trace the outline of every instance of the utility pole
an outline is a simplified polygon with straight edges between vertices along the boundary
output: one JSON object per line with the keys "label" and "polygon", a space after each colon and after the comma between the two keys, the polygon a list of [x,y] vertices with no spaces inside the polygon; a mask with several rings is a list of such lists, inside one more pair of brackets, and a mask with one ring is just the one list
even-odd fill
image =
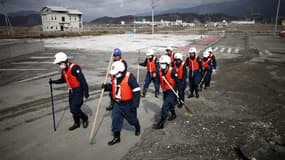
{"label": "utility pole", "polygon": [[152,36],[154,33],[154,10],[157,6],[158,0],[152,0],[151,6],[152,8]]}
{"label": "utility pole", "polygon": [[136,33],[135,22],[136,22],[135,15],[134,15],[133,28],[133,33],[135,34]]}
{"label": "utility pole", "polygon": [[3,12],[5,18],[5,22],[7,27],[7,34],[10,35],[10,33],[13,34],[13,31],[11,23],[9,19],[9,16],[7,14],[5,5],[6,1],[7,0],[1,0],[0,2],[2,6],[3,10],[4,14]]}
{"label": "utility pole", "polygon": [[276,15],[275,25],[274,36],[276,36],[277,28],[278,18],[280,5],[280,0],[278,2],[278,3]]}

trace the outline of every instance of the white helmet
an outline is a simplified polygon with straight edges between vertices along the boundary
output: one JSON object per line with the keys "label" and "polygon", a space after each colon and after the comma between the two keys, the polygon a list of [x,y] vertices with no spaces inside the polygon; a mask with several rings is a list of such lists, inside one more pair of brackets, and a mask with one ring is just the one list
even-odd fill
{"label": "white helmet", "polygon": [[213,52],[213,50],[210,46],[207,50],[209,52]]}
{"label": "white helmet", "polygon": [[153,49],[149,49],[147,53],[146,52],[146,56],[150,56],[154,55],[154,53]]}
{"label": "white helmet", "polygon": [[189,53],[196,53],[197,51],[195,47],[191,47],[189,50]]}
{"label": "white helmet", "polygon": [[203,52],[203,57],[207,58],[209,55],[209,51],[207,50]]}
{"label": "white helmet", "polygon": [[109,73],[112,75],[115,75],[119,73],[119,72],[123,72],[125,70],[125,66],[123,62],[119,61],[116,61],[112,63],[111,69]]}
{"label": "white helmet", "polygon": [[53,63],[56,64],[57,64],[61,62],[65,62],[67,59],[67,55],[63,52],[59,52],[55,54],[55,59]]}
{"label": "white helmet", "polygon": [[180,53],[175,53],[174,55],[174,59],[178,59],[183,60],[183,55]]}
{"label": "white helmet", "polygon": [[163,63],[170,64],[171,62],[170,57],[166,55],[162,55],[159,60],[159,63]]}
{"label": "white helmet", "polygon": [[165,49],[168,50],[172,51],[172,47],[170,46],[169,46]]}

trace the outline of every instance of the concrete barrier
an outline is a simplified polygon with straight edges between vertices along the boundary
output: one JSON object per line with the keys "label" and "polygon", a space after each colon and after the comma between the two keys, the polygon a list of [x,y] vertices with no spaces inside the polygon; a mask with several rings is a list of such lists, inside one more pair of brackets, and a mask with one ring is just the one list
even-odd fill
{"label": "concrete barrier", "polygon": [[44,45],[43,41],[37,40],[26,40],[20,39],[22,40],[1,40],[0,43],[0,60],[8,59],[11,58],[23,55],[30,54],[37,52],[43,52],[44,50]]}

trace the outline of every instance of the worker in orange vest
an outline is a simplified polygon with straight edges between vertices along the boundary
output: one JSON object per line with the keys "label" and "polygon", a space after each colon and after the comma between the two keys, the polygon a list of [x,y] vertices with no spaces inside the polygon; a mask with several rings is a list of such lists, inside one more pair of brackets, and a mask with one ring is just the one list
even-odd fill
{"label": "worker in orange vest", "polygon": [[60,52],[55,54],[55,57],[54,64],[58,64],[61,69],[61,76],[58,80],[54,80],[50,79],[49,82],[50,84],[54,83],[57,84],[66,83],[68,88],[69,94],[69,100],[70,112],[71,112],[73,116],[74,124],[68,129],[71,131],[75,129],[80,127],[80,119],[82,119],[83,123],[83,128],[87,128],[88,124],[88,117],[81,109],[81,107],[83,103],[83,97],[88,98],[89,96],[88,85],[79,65],[74,62],[67,61],[69,60],[67,56],[64,52]]}
{"label": "worker in orange vest", "polygon": [[[165,55],[162,55],[159,60],[160,66],[161,68],[159,72],[160,84],[163,91],[163,104],[161,110],[160,117],[160,121],[157,123],[153,125],[153,129],[163,129],[164,127],[165,120],[168,118],[168,121],[171,121],[175,119],[176,117],[175,108],[174,108],[176,101],[176,96],[174,92],[175,92],[177,86],[178,80],[178,75],[174,69],[169,65],[171,65],[171,61],[169,56]],[[168,115],[169,113],[170,110],[171,115],[169,118]]]}
{"label": "worker in orange vest", "polygon": [[213,71],[214,73],[216,71],[217,63],[215,56],[213,53],[213,49],[211,47],[207,49],[207,51],[209,54],[209,56],[208,56],[211,60],[210,73],[209,80],[205,85],[208,87],[210,87],[210,83],[212,78]]}
{"label": "worker in orange vest", "polygon": [[[173,69],[177,72],[178,76],[178,83],[179,85],[177,86],[179,98],[184,102],[185,96],[186,83],[187,73],[187,68],[185,64],[185,62],[183,62],[183,55],[180,53],[175,53],[174,58],[174,62]],[[180,108],[184,105],[179,101],[178,100],[179,106],[178,104],[178,108]]]}
{"label": "worker in orange vest", "polygon": [[188,67],[189,73],[189,87],[190,93],[188,97],[189,98],[193,97],[193,92],[195,91],[196,98],[199,98],[198,87],[199,83],[201,79],[202,67],[202,63],[200,57],[197,55],[196,54],[197,51],[196,48],[192,47],[189,50],[189,56],[186,60],[186,62],[185,62]]}
{"label": "worker in orange vest", "polygon": [[[122,53],[120,49],[119,48],[115,48],[113,51],[113,62],[118,61],[120,61],[124,63],[126,70],[127,68],[127,63],[122,57]],[[110,101],[110,105],[107,107],[106,108],[107,111],[111,111],[113,108],[114,103],[112,99],[112,92],[109,92]]]}
{"label": "worker in orange vest", "polygon": [[157,98],[159,94],[159,78],[157,74],[158,74],[159,68],[159,63],[157,57],[154,56],[154,52],[151,48],[146,54],[147,57],[143,63],[140,63],[141,66],[145,66],[147,67],[147,71],[144,84],[143,91],[141,94],[142,97],[145,97],[146,95],[146,93],[151,82],[155,83],[154,84],[155,92],[155,97]]}
{"label": "worker in orange vest", "polygon": [[112,64],[110,72],[112,79],[111,83],[106,84],[102,84],[102,88],[106,91],[112,91],[112,98],[114,102],[112,113],[112,125],[113,139],[107,143],[109,145],[113,145],[120,142],[120,135],[123,123],[124,118],[132,125],[135,127],[135,135],[138,136],[140,135],[140,126],[139,121],[137,115],[137,108],[139,107],[140,99],[140,88],[134,75],[126,70],[125,66],[122,61],[117,61]]}
{"label": "worker in orange vest", "polygon": [[207,88],[209,83],[210,83],[211,70],[212,66],[211,67],[212,61],[210,57],[209,58],[209,53],[207,49],[203,54],[202,63],[203,69],[202,78],[200,83],[200,87],[199,85],[201,92],[203,88],[203,84],[204,85],[204,89],[206,89]]}

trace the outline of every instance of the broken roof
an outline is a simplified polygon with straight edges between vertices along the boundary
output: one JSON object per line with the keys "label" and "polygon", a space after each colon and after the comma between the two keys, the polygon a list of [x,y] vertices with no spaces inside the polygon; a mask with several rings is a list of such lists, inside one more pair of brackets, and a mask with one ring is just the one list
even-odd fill
{"label": "broken roof", "polygon": [[46,6],[42,8],[41,11],[45,11],[43,10],[48,9],[52,11],[61,12],[65,12],[69,14],[76,14],[80,15],[83,13],[78,10],[74,9],[68,9],[64,7],[56,6]]}

